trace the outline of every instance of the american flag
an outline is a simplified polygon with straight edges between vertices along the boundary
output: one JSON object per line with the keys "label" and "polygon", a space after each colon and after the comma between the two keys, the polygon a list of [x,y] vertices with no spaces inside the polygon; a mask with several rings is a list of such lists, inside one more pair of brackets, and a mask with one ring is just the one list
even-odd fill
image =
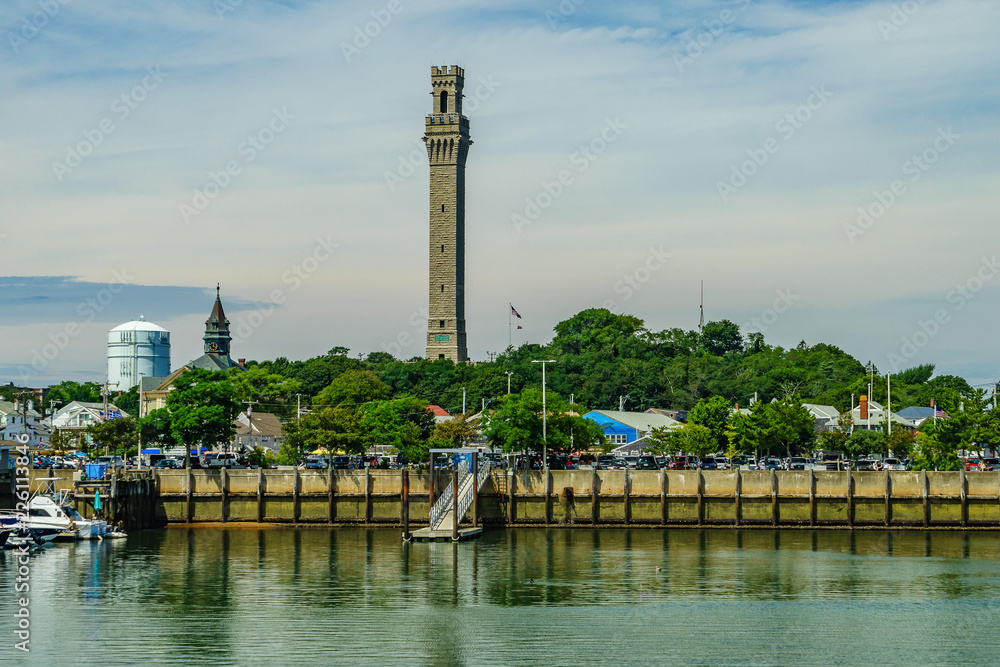
{"label": "american flag", "polygon": [[511,306],[511,313],[519,319],[523,319],[520,315],[512,305]]}
{"label": "american flag", "polygon": [[943,418],[947,416],[945,412],[939,407],[935,406],[934,411],[934,417],[937,418]]}

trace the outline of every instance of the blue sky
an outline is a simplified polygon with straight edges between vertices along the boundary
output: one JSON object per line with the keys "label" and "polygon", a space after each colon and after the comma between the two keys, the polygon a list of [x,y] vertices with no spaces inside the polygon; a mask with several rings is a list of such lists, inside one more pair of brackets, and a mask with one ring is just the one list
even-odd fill
{"label": "blue sky", "polygon": [[[700,281],[705,280],[706,319],[729,319],[781,346],[827,341],[886,371],[929,362],[978,384],[1000,377],[1000,354],[988,343],[1000,322],[997,213],[999,5],[973,0],[910,2],[600,2],[593,0],[506,3],[488,8],[474,2],[266,2],[249,0],[68,3],[21,0],[0,4],[0,83],[7,97],[0,109],[0,327],[0,380],[40,384],[67,379],[103,379],[107,329],[141,314],[171,331],[175,366],[197,356],[217,281],[239,337],[233,354],[247,358],[307,358],[342,344],[356,354],[385,349],[405,358],[422,353],[427,277],[427,168],[418,144],[430,105],[429,67],[463,65],[473,144],[467,169],[467,327],[474,360],[507,346],[507,302],[525,317],[516,343],[550,340],[553,325],[587,307],[603,306],[639,316],[653,329],[697,326]],[[98,313],[78,309],[123,275],[125,285]],[[44,365],[30,361],[68,326],[76,332]],[[570,182],[552,196],[561,171]]]}

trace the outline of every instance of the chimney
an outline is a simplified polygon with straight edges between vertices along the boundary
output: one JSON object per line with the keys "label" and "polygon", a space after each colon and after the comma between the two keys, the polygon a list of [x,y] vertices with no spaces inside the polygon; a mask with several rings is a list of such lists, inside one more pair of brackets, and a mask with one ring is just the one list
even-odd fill
{"label": "chimney", "polygon": [[933,408],[935,407],[935,399],[931,398],[930,401],[930,407]]}
{"label": "chimney", "polygon": [[868,399],[866,395],[861,395],[859,403],[860,411],[860,419],[867,420],[869,415],[868,406]]}
{"label": "chimney", "polygon": [[245,358],[239,358],[238,360],[238,364],[243,367],[245,367]]}

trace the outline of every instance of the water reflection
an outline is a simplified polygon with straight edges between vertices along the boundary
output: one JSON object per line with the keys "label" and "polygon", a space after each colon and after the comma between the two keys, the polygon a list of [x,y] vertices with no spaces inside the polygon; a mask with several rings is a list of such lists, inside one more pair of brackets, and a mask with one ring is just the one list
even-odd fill
{"label": "water reflection", "polygon": [[[255,527],[181,527],[138,533],[121,542],[58,544],[32,558],[33,655],[57,662],[129,662],[154,656],[165,664],[278,662],[294,650],[297,662],[368,662],[385,655],[431,663],[524,662],[550,653],[554,641],[572,638],[572,645],[552,661],[583,664],[610,656],[632,656],[635,662],[684,662],[697,656],[708,662],[811,662],[799,636],[757,636],[763,622],[812,631],[812,622],[822,624],[839,650],[866,639],[853,634],[865,621],[875,627],[905,616],[907,622],[893,631],[918,645],[945,627],[961,628],[994,612],[1000,599],[1000,534],[991,532],[696,530],[620,529],[582,530],[490,530],[478,541],[463,543],[402,543],[398,529]],[[0,557],[0,631],[11,629],[14,557]],[[886,654],[883,661],[940,662],[940,644],[932,643],[919,661]],[[631,645],[637,632],[660,637],[647,654]],[[712,632],[725,632],[737,645],[716,646]],[[969,637],[951,636],[949,650],[962,652]],[[960,656],[977,661],[981,638]],[[786,653],[772,653],[783,640]],[[103,647],[116,646],[110,658]]]}

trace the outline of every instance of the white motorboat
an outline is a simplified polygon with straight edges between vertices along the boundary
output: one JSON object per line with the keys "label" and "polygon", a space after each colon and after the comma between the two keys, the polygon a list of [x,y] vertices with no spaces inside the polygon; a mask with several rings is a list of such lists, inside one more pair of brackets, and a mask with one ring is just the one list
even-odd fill
{"label": "white motorboat", "polygon": [[97,519],[85,519],[69,504],[66,492],[62,491],[54,494],[37,494],[31,497],[28,502],[28,512],[26,516],[22,516],[21,525],[29,530],[36,529],[57,529],[61,535],[71,534],[75,539],[98,539],[110,531],[105,521]]}

